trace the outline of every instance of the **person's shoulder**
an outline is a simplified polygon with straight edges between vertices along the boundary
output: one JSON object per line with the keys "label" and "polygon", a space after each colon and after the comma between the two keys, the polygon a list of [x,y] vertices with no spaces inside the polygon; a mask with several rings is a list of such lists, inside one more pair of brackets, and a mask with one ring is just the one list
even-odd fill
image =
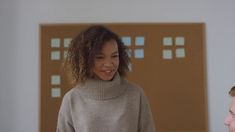
{"label": "person's shoulder", "polygon": [[126,80],[127,79],[123,79],[123,85],[125,85],[127,87],[128,91],[132,91],[140,93],[143,93],[143,88],[141,86],[134,82]]}
{"label": "person's shoulder", "polygon": [[78,87],[80,87],[78,85],[74,87],[70,89],[70,90],[66,92],[63,98],[65,100],[70,100],[78,95],[78,89],[79,91]]}

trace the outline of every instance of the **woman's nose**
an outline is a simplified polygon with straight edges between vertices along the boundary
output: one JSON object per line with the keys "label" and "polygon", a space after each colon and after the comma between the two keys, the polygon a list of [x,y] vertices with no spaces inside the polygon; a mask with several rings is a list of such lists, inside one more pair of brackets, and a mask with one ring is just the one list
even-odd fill
{"label": "woman's nose", "polygon": [[112,63],[104,63],[105,68],[106,67],[108,67],[112,66]]}
{"label": "woman's nose", "polygon": [[225,119],[224,124],[227,126],[229,126],[233,118],[232,115],[229,114]]}
{"label": "woman's nose", "polygon": [[106,59],[103,64],[103,65],[107,67],[112,66],[113,66],[112,60],[110,59]]}

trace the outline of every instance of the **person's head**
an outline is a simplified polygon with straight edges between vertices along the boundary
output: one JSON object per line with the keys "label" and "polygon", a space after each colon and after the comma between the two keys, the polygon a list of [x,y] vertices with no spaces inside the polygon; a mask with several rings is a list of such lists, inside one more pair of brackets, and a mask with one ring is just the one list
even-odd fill
{"label": "person's head", "polygon": [[235,121],[235,86],[234,86],[230,89],[229,94],[230,95],[232,99],[230,108],[229,109],[229,114],[225,119],[225,120],[224,124],[229,127],[230,130],[230,126],[233,121]]}
{"label": "person's head", "polygon": [[127,51],[126,47],[118,36],[118,35],[113,32],[107,28],[101,25],[95,25],[86,29],[81,32],[72,40],[68,51],[66,63],[70,65],[74,83],[82,82],[89,78],[98,78],[102,80],[106,80],[107,81],[112,80],[113,76],[118,72],[120,76],[124,76],[128,70],[128,66],[130,61],[130,59],[126,51]]}

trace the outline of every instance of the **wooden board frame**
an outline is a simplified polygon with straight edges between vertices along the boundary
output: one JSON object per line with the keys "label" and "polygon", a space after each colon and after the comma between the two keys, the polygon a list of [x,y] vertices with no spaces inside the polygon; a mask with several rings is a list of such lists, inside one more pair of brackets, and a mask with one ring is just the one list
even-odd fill
{"label": "wooden board frame", "polygon": [[[115,32],[121,37],[126,37],[130,39],[131,43],[129,47],[131,49],[132,71],[128,74],[127,79],[133,81],[142,86],[149,100],[156,124],[157,130],[159,132],[208,132],[208,114],[206,80],[205,39],[205,24],[201,23],[111,23],[102,23]],[[78,34],[78,32],[93,24],[40,24],[40,53],[41,69],[40,86],[41,90],[40,107],[40,131],[43,132],[55,131],[56,127],[58,110],[63,96],[71,87],[66,80],[66,76],[61,71],[61,66],[67,47],[63,45],[68,40]],[[144,45],[138,45],[137,38],[140,38],[140,43],[144,42]]]}

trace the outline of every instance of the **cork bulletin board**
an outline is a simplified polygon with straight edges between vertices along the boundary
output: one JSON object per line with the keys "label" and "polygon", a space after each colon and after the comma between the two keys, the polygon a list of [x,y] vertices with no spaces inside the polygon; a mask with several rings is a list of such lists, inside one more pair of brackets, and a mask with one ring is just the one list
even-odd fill
{"label": "cork bulletin board", "polygon": [[[105,25],[120,36],[125,45],[129,46],[129,53],[132,64],[128,67],[132,70],[127,74],[127,79],[139,84],[144,90],[149,100],[158,132],[208,132],[208,119],[207,96],[205,62],[205,25],[202,23],[137,23],[107,24]],[[65,73],[61,72],[62,63],[66,55],[69,44],[72,38],[82,30],[92,24],[42,24],[40,27],[41,78],[40,113],[40,132],[52,132],[56,130],[57,118],[59,108],[64,94],[71,88],[66,77]]]}

